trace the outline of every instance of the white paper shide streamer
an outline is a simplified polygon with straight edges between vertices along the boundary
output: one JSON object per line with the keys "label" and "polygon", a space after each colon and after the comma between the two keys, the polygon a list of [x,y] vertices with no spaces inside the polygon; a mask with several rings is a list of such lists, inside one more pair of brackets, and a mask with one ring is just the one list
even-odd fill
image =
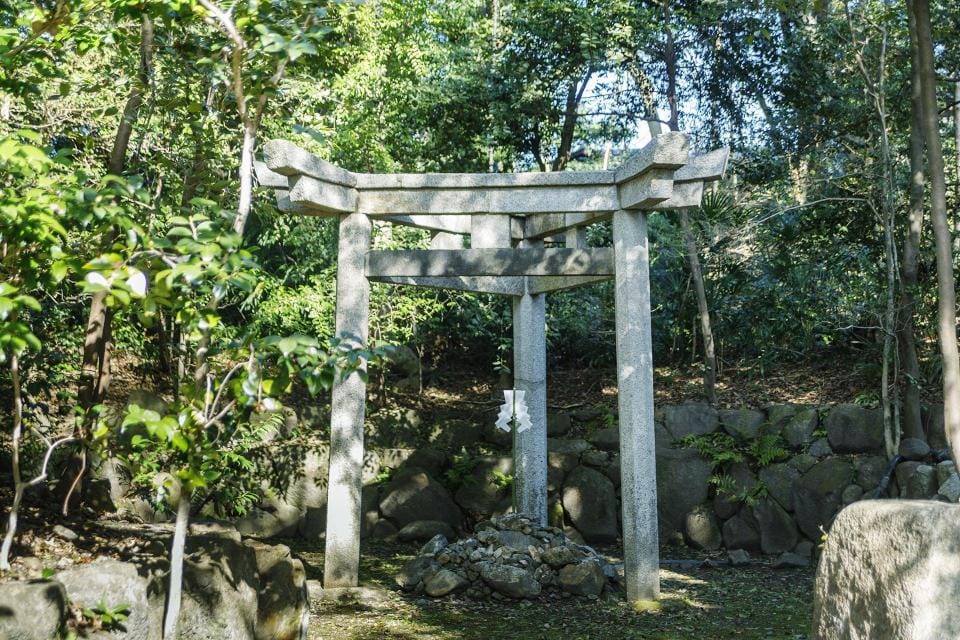
{"label": "white paper shide streamer", "polygon": [[528,409],[524,400],[525,391],[521,390],[504,390],[505,403],[501,406],[496,423],[496,427],[508,433],[511,429],[511,423],[515,424],[517,432],[522,432],[531,427],[532,423],[528,413]]}

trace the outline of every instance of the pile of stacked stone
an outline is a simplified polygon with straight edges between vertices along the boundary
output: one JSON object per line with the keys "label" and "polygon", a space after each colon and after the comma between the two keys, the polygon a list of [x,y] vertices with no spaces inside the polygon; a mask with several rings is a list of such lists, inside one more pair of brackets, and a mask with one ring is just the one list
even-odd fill
{"label": "pile of stacked stone", "polygon": [[528,518],[518,514],[507,514],[478,524],[472,537],[451,543],[440,533],[425,544],[418,555],[407,563],[396,578],[396,582],[404,591],[436,597],[459,594],[476,599],[568,598],[575,596],[595,599],[619,583],[620,570],[590,547],[573,542],[558,528],[538,526]]}

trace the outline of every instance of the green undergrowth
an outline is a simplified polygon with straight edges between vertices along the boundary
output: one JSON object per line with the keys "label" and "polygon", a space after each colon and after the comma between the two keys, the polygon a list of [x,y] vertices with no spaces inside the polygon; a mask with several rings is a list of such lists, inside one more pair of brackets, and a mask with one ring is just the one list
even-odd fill
{"label": "green undergrowth", "polygon": [[[506,639],[543,640],[694,639],[698,640],[738,638],[795,640],[808,637],[812,597],[812,570],[781,571],[765,567],[661,570],[661,607],[636,611],[618,593],[596,601],[569,600],[536,602],[516,602],[441,600],[403,596],[392,592],[392,576],[415,551],[415,545],[369,544],[364,545],[361,560],[361,583],[388,591],[382,602],[343,604],[314,604],[309,639],[338,640],[489,640]],[[295,548],[295,553],[306,563],[308,578],[320,580],[323,563],[322,549]]]}

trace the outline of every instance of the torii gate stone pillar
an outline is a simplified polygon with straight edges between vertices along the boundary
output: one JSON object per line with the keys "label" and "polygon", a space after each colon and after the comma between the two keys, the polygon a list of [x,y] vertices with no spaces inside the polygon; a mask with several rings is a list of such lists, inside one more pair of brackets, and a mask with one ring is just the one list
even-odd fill
{"label": "torii gate stone pillar", "polygon": [[[499,294],[513,297],[514,387],[525,391],[533,427],[514,436],[514,510],[545,524],[547,515],[546,375],[545,300],[547,293],[613,278],[615,289],[623,532],[627,597],[632,601],[657,599],[659,582],[650,284],[646,211],[699,207],[705,182],[721,178],[729,152],[725,149],[690,157],[685,134],[670,132],[659,135],[614,171],[505,174],[354,174],[324,161],[286,141],[276,140],[265,145],[266,164],[257,164],[261,184],[276,188],[279,209],[299,215],[339,216],[336,333],[341,339],[367,341],[370,281]],[[333,387],[324,587],[356,587],[358,579],[365,386],[359,373],[337,380]],[[371,229],[374,219],[431,230],[430,250],[371,251]],[[589,248],[584,241],[586,226],[613,218],[613,248]],[[544,248],[545,238],[553,244],[564,242],[565,248]],[[469,237],[470,249],[464,249],[464,236]]]}

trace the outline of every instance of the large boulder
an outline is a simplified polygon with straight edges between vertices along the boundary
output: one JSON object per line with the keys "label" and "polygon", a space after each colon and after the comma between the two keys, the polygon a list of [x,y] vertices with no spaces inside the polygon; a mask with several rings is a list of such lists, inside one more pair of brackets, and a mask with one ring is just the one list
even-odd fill
{"label": "large boulder", "polygon": [[513,460],[509,457],[487,457],[480,460],[467,479],[457,490],[454,496],[456,503],[467,513],[476,518],[487,518],[503,511],[510,505],[510,491],[494,482],[496,476],[500,473],[504,476],[512,474],[513,466]]}
{"label": "large boulder", "polygon": [[396,535],[397,540],[405,542],[425,542],[439,535],[452,540],[455,536],[455,532],[446,522],[430,520],[418,520],[408,524],[398,531]]}
{"label": "large boulder", "polygon": [[613,484],[605,475],[589,467],[579,466],[567,476],[562,498],[563,506],[573,524],[589,542],[610,542],[615,540],[618,534],[617,517],[618,508],[616,494]]}
{"label": "large boulder", "polygon": [[795,485],[794,502],[796,522],[803,534],[812,540],[819,540],[821,535],[821,527],[827,528],[842,504],[842,493],[847,486],[852,483],[854,474],[852,464],[843,458],[833,457],[819,462],[803,475]]}
{"label": "large boulder", "polygon": [[68,599],[64,586],[58,582],[36,580],[38,581],[0,583],[0,638],[7,640],[49,640],[60,637],[62,626],[66,612]]}
{"label": "large boulder", "polygon": [[879,414],[876,410],[870,410],[854,404],[840,404],[831,409],[825,420],[829,443],[833,450],[839,453],[868,453],[882,451],[884,446],[883,424]]}
{"label": "large boulder", "polygon": [[760,547],[764,554],[777,554],[793,550],[800,538],[793,518],[773,499],[762,499],[749,508],[760,536]]}
{"label": "large boulder", "polygon": [[80,607],[91,608],[103,603],[109,606],[126,605],[128,609],[127,618],[122,624],[122,628],[98,633],[97,637],[136,640],[160,640],[162,635],[164,596],[167,586],[156,566],[152,567],[147,563],[136,564],[112,559],[104,559],[95,562],[66,569],[56,574],[56,580],[63,584],[70,602]]}
{"label": "large boulder", "polygon": [[805,446],[811,442],[813,432],[816,430],[819,423],[819,415],[818,410],[814,407],[798,407],[795,413],[786,420],[779,432],[783,438],[791,447],[798,448]]}
{"label": "large boulder", "polygon": [[884,456],[872,455],[874,456],[859,456],[854,459],[855,476],[857,484],[863,488],[865,492],[872,492],[881,482],[890,464]]}
{"label": "large boulder", "polygon": [[960,535],[960,506],[928,501],[877,500],[859,502],[846,507],[838,516],[827,539],[819,565],[815,585],[812,637],[818,639],[848,638],[852,640],[870,640],[878,638],[901,638],[913,640],[930,640],[960,637]]}
{"label": "large boulder", "polygon": [[683,403],[685,404],[666,406],[663,410],[663,425],[673,440],[677,440],[690,435],[703,435],[715,432],[719,427],[719,417],[716,409],[706,403]]}
{"label": "large boulder", "polygon": [[656,479],[658,498],[659,527],[661,538],[666,540],[673,534],[684,530],[687,515],[693,508],[707,500],[709,483],[712,472],[711,464],[691,448],[664,449],[657,452],[656,469]]}
{"label": "large boulder", "polygon": [[697,506],[687,514],[685,522],[685,539],[696,548],[711,551],[719,549],[722,544],[722,535],[712,505],[708,503]]}
{"label": "large boulder", "polygon": [[383,490],[383,497],[379,505],[381,513],[401,528],[412,522],[420,520],[435,520],[445,522],[455,528],[459,527],[462,517],[459,509],[447,490],[424,471],[412,467],[400,473]]}
{"label": "large boulder", "polygon": [[743,549],[758,552],[761,548],[761,539],[754,520],[749,513],[749,509],[742,509],[741,511],[723,523],[722,531],[724,544],[728,550],[737,549]]}
{"label": "large boulder", "polygon": [[766,487],[769,495],[782,507],[791,512],[794,508],[794,486],[801,474],[795,468],[785,463],[771,465],[760,470],[758,478]]}
{"label": "large boulder", "polygon": [[562,590],[575,595],[586,596],[600,596],[606,583],[606,578],[600,564],[594,559],[590,558],[575,564],[569,564],[560,569],[558,576],[558,581]]}
{"label": "large boulder", "polygon": [[908,461],[898,465],[896,469],[897,482],[900,489],[900,497],[914,499],[933,498],[937,493],[938,486],[935,467],[914,461]]}
{"label": "large boulder", "polygon": [[200,640],[214,638],[225,640],[252,640],[257,638],[256,631],[260,582],[258,573],[256,555],[253,549],[242,542],[237,531],[213,526],[207,532],[195,524],[194,531],[200,530],[187,538],[187,555],[184,562],[183,597],[178,636],[178,640]]}
{"label": "large boulder", "polygon": [[255,640],[298,640],[306,635],[310,605],[304,567],[301,561],[293,557],[288,547],[277,544],[266,544],[253,540],[245,540],[244,544],[253,551],[259,580],[257,599],[257,618],[255,630]]}
{"label": "large boulder", "polygon": [[738,409],[724,409],[719,411],[719,421],[724,430],[729,434],[742,439],[749,440],[755,439],[758,435],[761,428],[766,421],[765,415],[761,412],[756,410],[744,408]]}

